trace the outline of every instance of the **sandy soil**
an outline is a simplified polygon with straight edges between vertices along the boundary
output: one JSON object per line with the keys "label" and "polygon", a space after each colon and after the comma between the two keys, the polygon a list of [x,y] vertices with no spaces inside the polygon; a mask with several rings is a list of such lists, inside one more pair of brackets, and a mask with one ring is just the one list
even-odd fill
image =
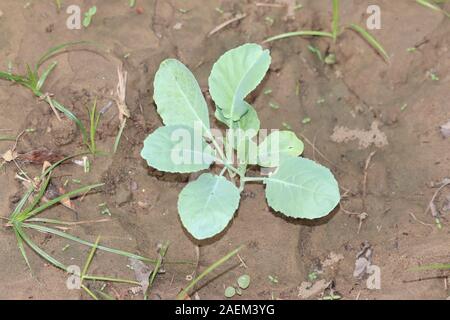
{"label": "sandy soil", "polygon": [[[299,287],[315,271],[319,280],[331,281],[342,299],[446,299],[450,294],[446,284],[448,273],[441,271],[413,272],[408,269],[424,264],[449,262],[449,212],[442,210],[442,229],[437,228],[431,215],[425,211],[438,183],[449,175],[450,142],[442,137],[438,127],[450,120],[450,28],[450,19],[409,1],[375,1],[382,7],[382,29],[373,32],[392,57],[388,64],[355,33],[347,30],[334,45],[327,39],[292,38],[271,43],[269,47],[274,61],[267,77],[252,98],[264,128],[283,128],[283,122],[312,143],[306,145],[305,155],[331,168],[343,189],[342,211],[339,207],[326,219],[313,222],[286,219],[267,208],[262,185],[249,185],[231,227],[213,240],[197,243],[182,229],[178,216],[175,200],[189,177],[163,174],[148,168],[139,155],[144,138],[161,124],[152,99],[152,80],[160,62],[167,57],[177,58],[191,68],[204,89],[213,63],[225,51],[246,42],[260,42],[269,36],[300,29],[325,29],[331,24],[331,1],[302,0],[303,8],[295,11],[295,19],[286,21],[284,8],[258,7],[255,1],[138,1],[138,10],[129,8],[126,1],[71,1],[85,9],[95,4],[99,10],[89,29],[67,30],[65,11],[57,12],[53,1],[23,1],[3,0],[0,4],[0,69],[6,70],[10,61],[15,71],[24,72],[25,63],[34,63],[41,54],[54,45],[75,40],[94,41],[106,48],[107,54],[100,55],[90,50],[74,50],[54,58],[60,63],[44,87],[83,120],[87,121],[86,107],[97,97],[99,106],[107,104],[117,84],[116,68],[121,61],[128,72],[127,102],[132,114],[117,155],[92,159],[92,172],[86,175],[82,168],[71,164],[62,166],[55,174],[54,183],[60,186],[69,178],[68,189],[76,188],[75,178],[86,184],[100,181],[106,184],[102,191],[74,201],[79,216],[61,206],[48,210],[43,216],[69,220],[94,220],[103,218],[99,204],[106,202],[112,214],[110,222],[70,227],[70,233],[91,241],[101,234],[103,244],[156,258],[157,244],[170,240],[167,260],[196,260],[196,245],[200,247],[198,272],[241,244],[246,245],[240,254],[247,267],[235,258],[219,269],[198,289],[200,299],[223,298],[224,287],[232,284],[239,275],[246,273],[252,277],[251,286],[240,299],[299,299]],[[35,99],[28,90],[0,80],[0,128],[14,135],[28,128],[35,130],[19,139],[18,152],[26,152],[43,147],[65,154],[73,154],[83,149],[79,132],[71,122],[58,123],[47,104]],[[26,267],[11,229],[0,227],[0,299],[89,299],[83,292],[66,288],[67,275],[27,249],[33,274]],[[185,277],[195,272],[195,266],[166,264],[164,274],[159,275],[150,295],[151,299],[172,299],[188,282]],[[45,250],[67,264],[82,265],[89,249],[73,243],[63,251],[68,242],[60,238],[31,232],[30,236]],[[8,163],[0,174],[0,213],[7,217],[25,190],[15,176],[18,168]],[[353,278],[356,256],[366,241],[372,246],[372,263],[381,269],[381,290],[368,290],[365,279]],[[132,279],[134,275],[125,258],[98,251],[91,272]],[[374,121],[388,144],[361,144],[358,139],[341,143],[331,137],[336,127],[362,131],[372,130]],[[105,114],[99,129],[99,149],[111,150],[119,123],[115,106]],[[367,6],[374,1],[350,0],[342,2],[343,24],[354,22],[364,25]],[[308,49],[308,44],[337,54],[337,65],[325,66]],[[104,292],[125,299],[142,299],[140,295],[130,294],[129,286],[108,284]],[[247,17],[207,38],[209,31],[238,13],[246,13]],[[438,208],[445,207],[449,191],[444,189],[437,200]],[[23,165],[28,174],[33,177],[41,171],[41,166]],[[346,212],[368,213],[359,230],[359,218]],[[0,154],[11,148],[12,142],[0,142]],[[330,253],[343,257],[328,266]],[[432,81],[430,71],[439,76],[439,81]],[[376,151],[366,171],[366,160]],[[278,283],[271,282],[268,276],[277,277]],[[271,95],[263,94],[264,89],[272,89]],[[279,105],[277,110],[270,107],[270,102]],[[416,52],[406,51],[416,45]],[[308,116],[312,122],[301,123]],[[90,284],[95,289],[102,284]]]}

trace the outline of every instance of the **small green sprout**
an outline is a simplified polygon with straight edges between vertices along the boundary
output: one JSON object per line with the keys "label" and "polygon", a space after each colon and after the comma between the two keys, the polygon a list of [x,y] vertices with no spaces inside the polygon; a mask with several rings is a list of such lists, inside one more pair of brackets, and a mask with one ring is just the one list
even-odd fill
{"label": "small green sprout", "polygon": [[309,281],[313,282],[314,281],[318,278],[318,273],[315,271],[314,271],[310,273],[309,272],[308,277]]}
{"label": "small green sprout", "polygon": [[278,104],[271,102],[269,102],[269,106],[273,109],[277,110],[281,108],[280,107]]}
{"label": "small green sprout", "polygon": [[282,126],[288,130],[292,130],[292,126],[290,125],[286,122],[282,122]]}
{"label": "small green sprout", "polygon": [[269,281],[273,283],[273,284],[277,284],[279,283],[278,278],[279,277],[275,276],[269,275],[268,277]]}
{"label": "small green sprout", "polygon": [[308,50],[312,53],[316,55],[318,59],[322,62],[324,62],[321,51],[318,48],[311,45],[308,45]]}
{"label": "small green sprout", "polygon": [[432,81],[438,81],[440,80],[439,76],[435,73],[433,72],[429,72],[429,75]]}
{"label": "small green sprout", "polygon": [[245,275],[240,276],[237,280],[237,285],[233,286],[229,286],[226,288],[224,293],[225,297],[230,298],[234,297],[237,293],[237,295],[242,295],[242,290],[246,290],[249,287],[250,283],[250,276],[245,274]]}
{"label": "small green sprout", "polygon": [[94,16],[97,12],[97,8],[96,6],[92,6],[84,15],[83,23],[82,21],[84,27],[87,28],[89,27]]}

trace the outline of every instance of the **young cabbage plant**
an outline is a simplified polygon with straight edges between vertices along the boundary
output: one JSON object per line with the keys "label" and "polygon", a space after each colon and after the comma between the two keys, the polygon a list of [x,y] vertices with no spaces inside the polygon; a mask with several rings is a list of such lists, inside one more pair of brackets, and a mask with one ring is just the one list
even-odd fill
{"label": "young cabbage plant", "polygon": [[[266,187],[265,192],[268,204],[273,209],[289,217],[309,219],[315,219],[328,215],[340,201],[338,184],[330,170],[310,160],[299,157],[303,151],[304,145],[292,131],[275,131],[266,136],[259,144],[255,141],[260,130],[260,123],[256,110],[244,100],[263,80],[271,62],[270,52],[255,44],[246,44],[226,52],[214,65],[209,80],[209,91],[216,105],[215,118],[228,127],[226,137],[219,137],[216,129],[211,128],[207,104],[195,78],[186,66],[174,59],[168,59],[162,62],[154,80],[154,100],[157,106],[157,110],[165,126],[158,128],[146,138],[141,155],[152,167],[164,172],[191,173],[208,169],[214,164],[224,166],[220,174],[202,173],[196,181],[188,183],[180,193],[178,201],[178,210],[182,224],[193,237],[199,240],[210,238],[222,232],[229,224],[239,206],[241,193],[246,182],[262,182]],[[248,165],[256,165],[274,171],[271,175],[252,177],[246,176]],[[239,161],[233,160],[236,154]],[[225,178],[227,171],[230,179]]]}

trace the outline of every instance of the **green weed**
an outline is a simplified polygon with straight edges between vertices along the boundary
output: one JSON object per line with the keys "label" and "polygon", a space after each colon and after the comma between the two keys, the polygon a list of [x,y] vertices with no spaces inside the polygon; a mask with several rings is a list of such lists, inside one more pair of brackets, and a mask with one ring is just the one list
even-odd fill
{"label": "green weed", "polygon": [[[292,37],[297,36],[313,36],[329,38],[333,39],[334,42],[336,42],[338,38],[342,33],[342,28],[340,24],[340,0],[333,0],[333,15],[331,28],[331,32],[325,31],[305,30],[290,32],[271,37],[265,40],[264,39],[264,43],[270,42],[278,40]],[[389,57],[386,51],[380,43],[376,39],[376,38],[363,28],[356,24],[350,24],[349,26],[343,29],[349,29],[354,31],[358,33],[364,40],[368,42],[371,47],[375,50],[387,61],[389,61]]]}

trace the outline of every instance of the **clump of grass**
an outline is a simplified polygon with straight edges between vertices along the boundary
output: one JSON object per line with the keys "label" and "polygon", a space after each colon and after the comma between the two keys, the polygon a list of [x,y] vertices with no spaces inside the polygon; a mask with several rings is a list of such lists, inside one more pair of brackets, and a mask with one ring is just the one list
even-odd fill
{"label": "clump of grass", "polygon": [[[270,42],[278,40],[298,36],[305,36],[310,37],[310,36],[330,38],[335,42],[342,33],[342,28],[340,24],[340,0],[333,0],[333,15],[331,28],[331,32],[325,31],[307,30],[303,30],[285,33],[275,36],[269,38],[263,41],[265,43]],[[351,24],[343,30],[349,29],[354,31],[358,33],[364,40],[368,42],[371,47],[387,61],[389,61],[389,57],[386,51],[380,43],[376,39],[376,38],[363,28],[356,24]]]}
{"label": "clump of grass", "polygon": [[[63,226],[71,225],[73,223],[54,219],[38,218],[37,216],[62,201],[67,199],[86,194],[92,190],[100,188],[103,184],[102,183],[84,186],[57,197],[41,205],[40,203],[45,194],[50,181],[53,170],[61,164],[66,161],[82,154],[74,156],[68,157],[56,163],[47,169],[29,185],[31,185],[14,210],[10,215],[6,226],[12,228],[16,236],[18,247],[27,265],[31,269],[25,250],[25,244],[49,263],[65,271],[68,271],[66,266],[39,247],[28,235],[24,230],[34,230],[46,234],[51,234],[77,243],[83,245],[115,254],[155,264],[158,261],[124,251],[95,244],[84,240],[57,229]],[[59,226],[56,228],[48,227],[45,225],[54,225]],[[37,194],[32,199],[33,193]],[[26,206],[30,200],[30,204]]]}
{"label": "clump of grass", "polygon": [[27,71],[25,75],[15,74],[10,71],[4,72],[0,70],[0,79],[6,80],[23,86],[31,90],[34,95],[49,104],[56,114],[58,111],[63,113],[66,117],[75,122],[81,132],[84,141],[87,141],[88,137],[87,132],[82,123],[75,115],[62,104],[53,98],[47,93],[42,90],[47,79],[57,65],[56,61],[52,63],[40,74],[40,69],[44,63],[53,57],[59,54],[68,48],[76,45],[87,44],[90,42],[82,41],[72,42],[66,43],[50,48],[38,61],[32,69],[28,63],[26,66]]}
{"label": "clump of grass", "polygon": [[61,44],[50,49],[41,57],[32,69],[27,63],[27,71],[26,75],[13,74],[12,72],[0,72],[0,79],[7,80],[21,85],[31,90],[35,96],[44,101],[51,107],[58,119],[61,119],[58,112],[62,112],[66,117],[75,122],[81,133],[83,144],[86,145],[91,154],[94,155],[98,154],[95,138],[101,116],[101,113],[97,111],[96,101],[94,102],[93,107],[88,108],[89,124],[89,131],[79,118],[62,104],[52,97],[52,95],[45,92],[42,89],[47,79],[57,65],[56,61],[52,63],[40,74],[39,70],[46,61],[70,47],[83,44],[91,44],[90,42],[82,41]]}

